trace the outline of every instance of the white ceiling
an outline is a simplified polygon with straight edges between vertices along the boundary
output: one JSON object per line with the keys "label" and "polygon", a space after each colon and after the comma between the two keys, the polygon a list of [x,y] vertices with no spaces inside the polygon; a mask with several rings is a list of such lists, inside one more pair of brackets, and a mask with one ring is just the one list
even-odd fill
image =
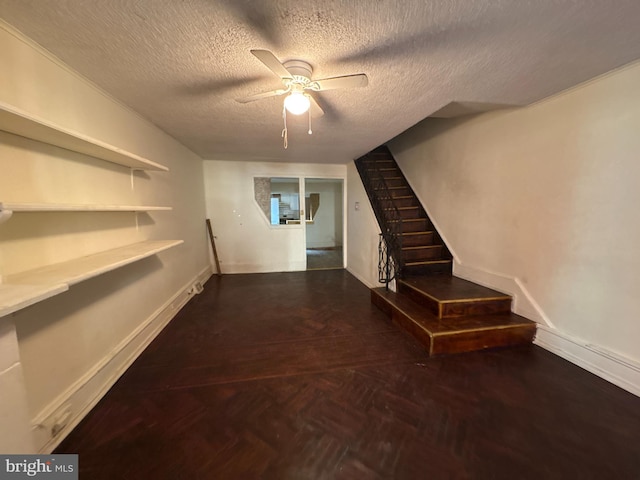
{"label": "white ceiling", "polygon": [[[303,0],[136,0],[0,0],[0,17],[204,158],[331,163],[345,163],[384,143],[429,115],[447,116],[505,105],[525,105],[640,58],[640,0],[519,0],[363,0],[359,1]],[[247,104],[236,103],[233,99],[280,87],[280,81],[250,53],[249,49],[269,49],[281,60],[304,59],[314,67],[314,79],[365,72],[369,78],[368,88],[320,92],[317,97],[327,115],[313,122],[313,135],[307,135],[307,117],[289,117],[289,149],[282,149],[282,96]]]}

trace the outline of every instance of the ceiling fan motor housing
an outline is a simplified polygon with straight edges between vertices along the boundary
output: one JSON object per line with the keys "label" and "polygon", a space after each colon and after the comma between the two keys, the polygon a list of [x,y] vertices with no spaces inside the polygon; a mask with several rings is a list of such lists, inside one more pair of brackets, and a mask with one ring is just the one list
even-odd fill
{"label": "ceiling fan motor housing", "polygon": [[313,69],[309,63],[299,60],[291,60],[282,64],[292,75],[295,82],[304,85],[308,85],[311,81],[311,77]]}

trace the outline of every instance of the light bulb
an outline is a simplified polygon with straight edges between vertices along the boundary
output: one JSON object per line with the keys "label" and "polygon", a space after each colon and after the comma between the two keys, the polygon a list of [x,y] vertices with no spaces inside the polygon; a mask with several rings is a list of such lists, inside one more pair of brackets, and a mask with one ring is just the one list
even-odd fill
{"label": "light bulb", "polygon": [[292,92],[285,98],[284,103],[285,108],[291,113],[295,115],[299,115],[304,113],[309,110],[310,106],[310,101],[308,97],[301,92]]}

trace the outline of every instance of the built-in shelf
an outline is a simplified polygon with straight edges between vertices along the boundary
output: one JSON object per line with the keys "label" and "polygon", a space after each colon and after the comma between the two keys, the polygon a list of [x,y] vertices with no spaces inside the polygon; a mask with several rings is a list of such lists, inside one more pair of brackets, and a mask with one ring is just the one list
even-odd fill
{"label": "built-in shelf", "polygon": [[13,106],[0,101],[0,130],[94,157],[138,170],[148,170],[169,171],[167,167],[132,153],[72,130],[58,126],[46,120],[25,112]]}
{"label": "built-in shelf", "polygon": [[0,284],[0,317],[5,316],[51,297],[68,290],[69,286],[65,284],[57,285],[14,285]]}
{"label": "built-in shelf", "polygon": [[15,212],[108,212],[135,212],[158,211],[165,211],[172,210],[172,207],[164,206],[142,206],[120,205],[94,204],[65,204],[43,203],[18,203],[0,202],[0,210],[9,210]]}
{"label": "built-in shelf", "polygon": [[[70,286],[153,255],[180,244],[183,240],[167,240],[163,241],[146,241],[109,250],[60,263],[0,277],[0,317],[7,315],[68,290]],[[58,147],[137,170],[146,170],[169,171],[167,167],[137,155],[75,131],[58,125],[0,101],[0,130]],[[171,210],[171,207],[159,206],[143,206],[100,204],[72,204],[0,202],[0,223],[6,221],[16,212],[142,212]]]}
{"label": "built-in shelf", "polygon": [[70,286],[124,266],[153,255],[183,243],[183,240],[162,240],[160,241],[145,241],[59,263],[38,268],[10,275],[4,276],[0,285],[0,317],[4,316],[67,290]]}

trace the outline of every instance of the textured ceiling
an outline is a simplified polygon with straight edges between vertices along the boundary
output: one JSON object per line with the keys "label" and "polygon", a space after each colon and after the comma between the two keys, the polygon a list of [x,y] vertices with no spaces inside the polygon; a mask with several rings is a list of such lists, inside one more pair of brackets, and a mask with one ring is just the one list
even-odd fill
{"label": "textured ceiling", "polygon": [[[499,106],[528,104],[622,65],[640,58],[640,1],[518,0],[442,0],[314,1],[170,0],[0,0],[0,17],[204,158],[345,163],[385,142],[429,115],[447,116]],[[233,99],[280,87],[280,81],[250,53],[250,49],[269,49],[281,60],[304,59],[314,67],[314,79],[365,72],[369,78],[369,87],[321,92],[316,96],[327,115],[313,122],[313,135],[307,135],[307,117],[289,117],[289,149],[282,149],[282,96],[247,104],[236,103]]]}

